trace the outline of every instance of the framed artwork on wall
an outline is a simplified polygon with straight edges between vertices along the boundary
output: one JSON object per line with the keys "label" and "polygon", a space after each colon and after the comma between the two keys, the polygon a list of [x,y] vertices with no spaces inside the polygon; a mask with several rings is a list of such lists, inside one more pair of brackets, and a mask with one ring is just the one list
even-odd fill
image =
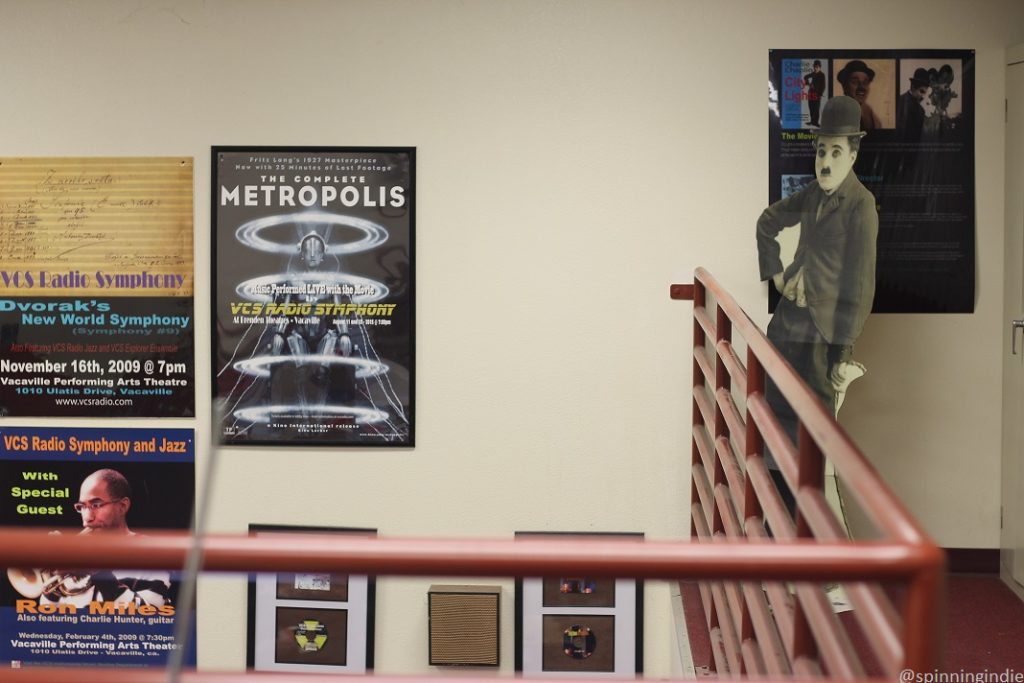
{"label": "framed artwork on wall", "polygon": [[[30,529],[42,537],[52,534],[78,535],[99,541],[106,531],[122,532],[137,540],[162,530],[189,531],[192,522],[195,485],[195,432],[190,429],[1,426],[0,431],[0,490],[8,491],[7,504],[0,508],[0,526]],[[0,669],[58,666],[166,667],[184,647],[184,666],[195,666],[196,607],[182,595],[183,572],[160,569],[55,569],[47,562],[40,566],[0,568]],[[27,636],[33,630],[46,636]]]}
{"label": "framed artwork on wall", "polygon": [[[259,671],[362,674],[373,669],[375,580],[368,575],[288,572],[254,574],[250,576],[248,609],[247,668]],[[364,529],[249,524],[250,535],[297,534],[307,533],[376,536],[376,530]]]}
{"label": "framed artwork on wall", "polygon": [[[642,673],[643,585],[637,579],[592,577],[585,575],[517,578],[515,600],[515,668],[525,677],[587,677],[632,678]],[[639,533],[587,532],[516,532],[516,538],[543,538],[556,541],[560,538],[629,538],[642,541],[643,535]]]}
{"label": "framed artwork on wall", "polygon": [[[844,95],[856,100],[860,108],[859,132],[863,132],[850,172],[877,208],[877,236],[870,251],[869,267],[857,278],[874,277],[872,313],[971,313],[976,308],[976,256],[975,118],[975,50],[954,49],[823,49],[787,48],[768,51],[768,205],[787,200],[764,224],[775,237],[763,240],[771,251],[777,243],[787,280],[801,265],[792,266],[799,247],[802,263],[804,246],[829,236],[835,221],[811,221],[815,216],[797,208],[804,200],[813,202],[819,187],[814,141],[829,132],[825,115],[829,101]],[[779,304],[781,293],[773,286],[767,287],[770,313]],[[854,257],[845,250],[829,257],[848,264]],[[841,191],[849,196],[856,185],[853,178]],[[848,214],[853,210],[840,202],[836,214]],[[765,269],[774,269],[775,263],[765,262]]]}
{"label": "framed artwork on wall", "polygon": [[221,442],[228,445],[304,445],[414,447],[415,148],[265,147],[213,147],[212,152],[212,393],[219,417],[215,428]]}
{"label": "framed artwork on wall", "polygon": [[0,384],[0,417],[108,418],[195,417],[195,372],[193,159],[189,157],[0,157],[0,355],[5,381]]}

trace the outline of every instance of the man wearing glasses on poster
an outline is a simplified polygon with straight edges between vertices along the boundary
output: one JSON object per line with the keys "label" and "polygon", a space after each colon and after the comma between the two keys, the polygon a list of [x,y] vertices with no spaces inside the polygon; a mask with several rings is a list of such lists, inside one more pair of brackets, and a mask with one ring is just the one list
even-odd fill
{"label": "man wearing glasses on poster", "polygon": [[[82,608],[93,602],[112,602],[118,605],[151,605],[157,607],[169,606],[170,578],[169,572],[128,570],[72,570],[56,569],[38,570],[8,569],[8,575],[13,587],[26,598],[39,599],[41,604],[69,604]],[[81,535],[104,533],[134,536],[127,522],[127,514],[131,506],[131,487],[123,474],[113,469],[101,469],[87,476],[81,486],[79,500],[73,507],[81,516],[83,529]]]}

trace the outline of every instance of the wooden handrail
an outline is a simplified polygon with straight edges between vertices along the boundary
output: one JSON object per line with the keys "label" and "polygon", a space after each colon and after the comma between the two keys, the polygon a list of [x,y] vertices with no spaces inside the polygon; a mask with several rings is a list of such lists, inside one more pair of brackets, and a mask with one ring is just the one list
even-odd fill
{"label": "wooden handrail", "polygon": [[[122,681],[136,683],[167,683],[166,674],[158,669],[95,667],[35,667],[20,669],[0,669],[0,683],[117,683]],[[284,673],[261,673],[184,671],[179,680],[183,683],[251,683],[258,681],[269,683],[314,683],[330,681],[336,683],[339,679],[338,674]],[[366,676],[343,676],[344,681],[371,681],[375,683],[437,683],[446,679],[433,676],[375,675]],[[461,683],[493,683],[497,681],[517,679],[467,674],[463,674],[454,679]],[[590,678],[573,676],[573,683],[608,683],[609,678]],[[778,677],[761,679],[758,683],[792,683],[792,679]],[[565,679],[536,678],[530,680],[536,683],[564,683]],[[894,680],[875,679],[876,683],[898,683]]]}
{"label": "wooden handrail", "polygon": [[[201,539],[202,565],[207,571],[316,571],[362,573],[375,575],[538,576],[576,571],[597,577],[732,579],[812,581],[835,577],[863,580],[895,579],[931,562],[907,544],[875,543],[853,548],[843,543],[822,544],[803,539],[781,544],[740,541],[709,544],[623,538],[423,539],[342,536],[306,533],[265,536],[214,534]],[[86,566],[94,568],[153,568],[172,569],[182,566],[196,539],[188,533],[154,532],[130,537],[98,534],[83,536],[71,533],[52,535],[33,530],[0,528],[0,563],[9,566]],[[73,680],[77,683],[157,682],[167,680],[164,670],[38,667],[18,670],[0,669],[0,682],[36,683]],[[183,671],[174,679],[186,682],[238,683],[255,678],[277,683],[316,680],[317,676],[282,674]],[[425,683],[425,678],[372,675],[374,683]],[[460,683],[478,679],[460,677]],[[579,683],[598,683],[581,678]]]}
{"label": "wooden handrail", "polygon": [[[572,570],[599,577],[630,577],[654,579],[715,578],[800,580],[896,578],[930,564],[931,557],[916,547],[893,543],[860,544],[856,548],[844,543],[823,544],[801,539],[787,544],[737,542],[708,545],[675,541],[570,538],[544,539],[421,539],[305,534],[274,534],[273,538],[242,535],[208,535],[202,539],[202,567],[208,571],[341,571],[379,575],[458,576],[544,576]],[[193,539],[189,534],[168,532],[133,536],[75,535],[48,535],[23,529],[0,529],[0,564],[7,566],[86,566],[92,568],[174,569],[182,566]]]}
{"label": "wooden handrail", "polygon": [[[701,287],[712,296],[718,306],[732,322],[732,331],[740,335],[757,358],[766,374],[772,378],[782,394],[795,410],[812,438],[822,447],[828,447],[828,459],[832,462],[848,488],[871,518],[872,523],[892,537],[911,543],[934,545],[900,500],[885,486],[877,486],[881,481],[880,477],[827,410],[732,297],[704,268],[696,268],[695,278]],[[669,293],[674,298],[685,300],[693,299],[693,292],[684,285],[673,285]]]}
{"label": "wooden handrail", "polygon": [[[883,670],[893,677],[903,668],[923,671],[938,664],[942,582],[945,558],[818,399],[730,295],[705,269],[696,269],[694,285],[671,285],[671,298],[693,301],[692,537],[713,548],[735,548],[738,541],[749,540],[790,550],[809,542],[820,548],[846,547],[856,553],[851,562],[859,565],[861,553],[881,543],[904,547],[921,563],[914,569],[897,570],[898,582],[907,588],[902,609],[897,611],[877,580],[851,581],[837,574],[824,581],[845,581],[857,621]],[[763,592],[744,583],[741,591],[725,577],[709,577],[700,584],[709,629],[715,634],[714,663],[721,673],[736,675],[784,672],[863,678],[864,670],[839,620],[832,614],[824,592],[805,583],[785,588],[764,572]],[[845,488],[867,515],[879,536],[873,543],[850,541],[822,494],[826,460],[832,463]],[[797,415],[797,442],[781,426],[765,397],[766,381],[772,381]],[[763,448],[768,447],[796,500],[795,521],[785,509],[763,459]],[[734,337],[745,342],[747,363],[743,364],[734,344]],[[785,662],[778,662],[778,642],[784,643]]]}
{"label": "wooden handrail", "polygon": [[[569,570],[594,576],[700,580],[713,620],[727,636],[714,647],[721,670],[735,677],[748,673],[771,677],[783,673],[864,677],[816,582],[850,582],[861,623],[878,630],[870,636],[888,675],[894,679],[899,667],[928,672],[938,665],[936,626],[944,557],[837,424],[730,296],[701,268],[693,285],[672,285],[672,297],[694,300],[692,523],[694,542],[624,538],[422,539],[278,533],[272,538],[238,534],[207,534],[198,541],[205,571],[322,571],[377,575],[505,577],[558,575]],[[28,529],[0,529],[0,565],[175,569],[184,566],[197,538],[182,532],[151,532],[130,537],[70,533],[51,535]],[[812,486],[824,457],[830,459],[883,536],[869,543],[840,539]],[[167,680],[162,670],[44,667],[0,670],[0,683],[74,680],[78,683]],[[786,519],[759,451],[767,439],[778,444],[801,511],[796,525]],[[790,446],[763,398],[765,377],[770,377],[795,409],[808,442]],[[318,680],[316,675],[183,672],[179,680],[233,682],[256,678],[269,681]],[[876,584],[902,582],[908,588],[903,610],[896,612]],[[374,676],[375,683],[425,683],[426,677]],[[747,349],[746,367],[732,344],[734,335],[744,339]],[[761,516],[766,508],[778,533],[768,539]],[[469,676],[459,683],[481,683],[494,678]],[[742,409],[732,399],[738,393],[747,399]],[[706,308],[709,295],[716,302],[713,316]],[[769,642],[762,649],[755,638]]]}

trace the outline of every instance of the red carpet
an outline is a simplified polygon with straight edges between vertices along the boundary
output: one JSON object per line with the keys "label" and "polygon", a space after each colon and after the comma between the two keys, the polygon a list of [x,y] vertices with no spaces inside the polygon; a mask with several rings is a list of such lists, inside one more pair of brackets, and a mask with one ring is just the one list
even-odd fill
{"label": "red carpet", "polygon": [[946,671],[958,672],[962,669],[966,672],[997,672],[1012,669],[1019,673],[1024,672],[1024,603],[998,577],[954,575],[948,579]]}
{"label": "red carpet", "polygon": [[[973,673],[1013,671],[1024,674],[1024,603],[996,575],[969,575],[957,574],[947,577],[947,623],[945,645],[945,664],[941,670],[945,672],[966,672]],[[705,619],[696,583],[681,582],[681,591],[695,667],[713,666]],[[853,614],[847,613],[842,617],[858,650],[866,651],[866,645],[853,623]],[[878,674],[877,665],[868,665],[868,674]]]}

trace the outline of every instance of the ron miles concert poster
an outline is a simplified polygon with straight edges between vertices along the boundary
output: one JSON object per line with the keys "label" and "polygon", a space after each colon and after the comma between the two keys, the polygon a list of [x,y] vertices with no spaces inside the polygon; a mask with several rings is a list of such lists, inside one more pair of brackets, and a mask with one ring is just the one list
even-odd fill
{"label": "ron miles concert poster", "polygon": [[343,148],[213,147],[212,158],[213,386],[215,407],[221,422],[214,425],[225,444],[311,444],[365,446],[414,446],[414,264],[415,152],[413,148]]}
{"label": "ron miles concert poster", "polygon": [[194,415],[193,215],[193,160],[179,157],[0,157],[0,416],[189,417]]}
{"label": "ron miles concert poster", "polygon": [[[90,535],[124,534],[137,538],[156,530],[184,530],[190,527],[194,496],[194,433],[192,429],[37,428],[0,426],[0,526],[31,528],[45,534]],[[166,666],[171,653],[179,646],[175,632],[180,618],[188,618],[193,646],[186,649],[185,661],[194,666],[195,615],[179,603],[180,573],[173,568],[133,570],[41,567],[5,567],[0,574],[0,666],[17,668],[38,665],[127,666]]]}

